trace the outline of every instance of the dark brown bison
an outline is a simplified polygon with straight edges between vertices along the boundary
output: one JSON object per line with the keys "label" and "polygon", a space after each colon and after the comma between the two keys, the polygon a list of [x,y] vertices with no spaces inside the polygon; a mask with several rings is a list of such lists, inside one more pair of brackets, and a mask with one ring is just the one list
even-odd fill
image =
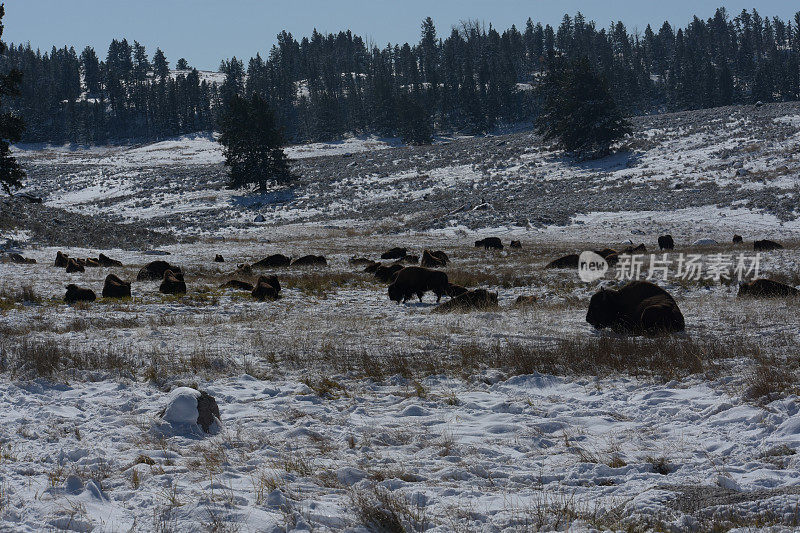
{"label": "dark brown bison", "polygon": [[800,291],[794,287],[768,279],[757,279],[749,282],[740,284],[738,295],[740,297],[792,297],[800,295]]}
{"label": "dark brown bison", "polygon": [[422,257],[421,266],[428,268],[438,268],[443,267],[447,265],[449,259],[445,253],[440,251],[436,251],[424,250]]}
{"label": "dark brown bison", "polygon": [[349,259],[349,264],[356,266],[367,265],[371,265],[376,262],[367,258],[354,256]]}
{"label": "dark brown bison", "polygon": [[644,333],[651,334],[683,331],[685,327],[684,317],[673,297],[666,291],[653,283],[645,281],[632,281],[618,290],[602,289],[592,296],[586,318],[587,322],[598,329],[609,327],[619,332],[639,334]]}
{"label": "dark brown bison", "polygon": [[23,257],[23,256],[17,253],[9,253],[8,256],[10,262],[17,264],[36,264],[36,260]]}
{"label": "dark brown bison", "polygon": [[637,246],[629,246],[624,249],[621,254],[628,255],[643,254],[647,252],[646,246],[643,243]]}
{"label": "dark brown bison", "polygon": [[65,303],[72,304],[79,301],[86,302],[91,302],[96,300],[96,294],[90,289],[78,287],[76,284],[69,284],[66,288],[66,293],[64,299]]}
{"label": "dark brown bison", "polygon": [[401,263],[395,263],[388,266],[380,265],[375,269],[374,274],[377,279],[385,283],[392,281],[393,276],[397,273],[405,268]]}
{"label": "dark brown bison", "polygon": [[73,258],[69,258],[66,268],[66,273],[86,272],[84,266],[80,262]]}
{"label": "dark brown bison", "polygon": [[513,248],[517,249],[521,249],[522,247],[521,241],[517,240],[512,240],[510,243],[510,247]]}
{"label": "dark brown bison", "polygon": [[375,273],[377,269],[381,266],[380,262],[373,261],[365,267],[364,272],[367,273]]}
{"label": "dark brown bison", "polygon": [[607,248],[600,250],[594,252],[599,255],[605,259],[609,266],[613,267],[617,264],[618,260],[618,253],[616,250]]}
{"label": "dark brown bison", "polygon": [[308,266],[327,266],[327,261],[324,256],[306,255],[296,259],[291,262],[291,266],[295,267]]}
{"label": "dark brown bison", "polygon": [[182,273],[175,273],[170,270],[166,270],[163,275],[163,279],[158,291],[164,294],[176,295],[177,294],[185,294],[187,291],[185,282]]}
{"label": "dark brown bison", "polygon": [[753,247],[754,251],[768,251],[780,249],[783,249],[783,246],[775,241],[765,239],[761,240],[754,241]]}
{"label": "dark brown bison", "polygon": [[220,285],[220,289],[231,289],[247,291],[253,291],[254,287],[253,285],[247,282],[242,281],[234,279]]}
{"label": "dark brown bison", "polygon": [[277,277],[274,274],[269,276],[260,276],[255,286],[252,291],[252,297],[263,302],[268,299],[273,300],[280,298],[280,294],[281,287]]}
{"label": "dark brown bison", "polygon": [[54,266],[60,268],[66,268],[68,265],[69,258],[67,254],[65,254],[60,251],[58,251],[55,259]]}
{"label": "dark brown bison", "polygon": [[475,247],[487,249],[494,249],[501,250],[503,249],[503,245],[500,238],[496,237],[489,237],[475,241]]}
{"label": "dark brown bison", "polygon": [[469,290],[462,286],[450,283],[449,283],[446,291],[446,295],[452,298],[459,296],[465,293]]}
{"label": "dark brown bison", "polygon": [[267,268],[284,267],[289,266],[291,262],[290,258],[282,254],[273,254],[251,265],[255,268]]}
{"label": "dark brown bison", "polygon": [[398,260],[398,262],[400,262],[410,264],[415,265],[413,264],[418,264],[420,261],[420,257],[417,255],[407,255]]}
{"label": "dark brown bison", "polygon": [[733,244],[741,244],[743,243],[743,239],[741,235],[735,234],[734,235],[732,240]]}
{"label": "dark brown bison", "polygon": [[122,280],[117,276],[113,274],[109,274],[105,280],[102,292],[103,298],[122,298],[131,297],[131,283]]}
{"label": "dark brown bison", "polygon": [[237,275],[248,276],[252,275],[252,269],[251,265],[244,263],[245,264],[241,264],[237,265],[237,268],[234,274]]}
{"label": "dark brown bison", "polygon": [[572,268],[577,269],[579,261],[579,254],[570,254],[554,260],[547,264],[545,268],[549,269],[562,268]]}
{"label": "dark brown bison", "polygon": [[150,281],[163,280],[164,274],[167,270],[171,271],[174,274],[183,272],[178,266],[171,265],[167,262],[162,260],[156,260],[145,265],[137,274],[137,281]]}
{"label": "dark brown bison", "polygon": [[449,285],[447,275],[443,272],[420,267],[413,266],[404,268],[398,272],[394,281],[388,286],[388,293],[391,300],[398,302],[405,302],[415,295],[420,299],[420,303],[425,292],[432,291],[437,295],[437,304],[446,293]]}
{"label": "dark brown bison", "polygon": [[99,260],[92,258],[88,258],[84,259],[84,267],[99,268],[101,265],[99,261]]}
{"label": "dark brown bison", "polygon": [[672,236],[668,234],[667,235],[659,236],[658,240],[659,250],[670,250],[674,249],[674,240]]}
{"label": "dark brown bison", "polygon": [[98,261],[102,267],[118,267],[123,266],[122,262],[114,259],[112,259],[100,252],[98,259]]}
{"label": "dark brown bison", "polygon": [[496,293],[489,292],[484,289],[477,289],[468,291],[441,304],[434,311],[439,312],[468,311],[473,310],[489,310],[498,308],[498,297]]}
{"label": "dark brown bison", "polygon": [[404,248],[395,247],[381,254],[381,258],[386,260],[391,259],[401,259],[407,255],[407,248],[403,247]]}
{"label": "dark brown bison", "polygon": [[214,260],[214,262],[221,263],[225,262],[224,257],[220,254],[216,254]]}

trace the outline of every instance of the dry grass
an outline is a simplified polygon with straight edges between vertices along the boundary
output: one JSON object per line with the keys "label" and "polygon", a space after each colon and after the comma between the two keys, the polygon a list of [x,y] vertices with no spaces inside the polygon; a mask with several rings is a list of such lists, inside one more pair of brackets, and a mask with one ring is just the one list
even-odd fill
{"label": "dry grass", "polygon": [[748,385],[745,396],[750,399],[768,402],[786,394],[797,393],[798,389],[796,376],[798,375],[797,362],[792,364],[787,360],[782,358],[759,355],[753,359],[753,363],[747,375],[747,381]]}

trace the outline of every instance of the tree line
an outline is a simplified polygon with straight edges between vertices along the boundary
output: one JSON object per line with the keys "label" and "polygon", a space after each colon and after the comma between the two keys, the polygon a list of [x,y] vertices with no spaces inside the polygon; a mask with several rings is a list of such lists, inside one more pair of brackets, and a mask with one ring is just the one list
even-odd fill
{"label": "tree line", "polygon": [[521,30],[514,26],[502,32],[468,20],[441,37],[430,17],[422,22],[419,42],[378,47],[347,31],[331,34],[314,33],[299,40],[283,31],[266,57],[259,54],[245,62],[234,57],[220,64],[221,83],[207,81],[182,58],[176,65],[179,73],[171,72],[164,53],[157,49],[151,60],[142,44],[114,39],[103,61],[90,46],[79,54],[72,48],[54,48],[45,54],[26,45],[11,45],[3,61],[3,69],[18,68],[24,75],[20,94],[6,103],[26,121],[25,141],[96,143],[129,140],[152,140],[180,134],[214,129],[226,105],[234,96],[258,95],[269,104],[288,141],[329,140],[348,134],[400,135],[410,142],[429,142],[435,131],[485,132],[500,124],[533,121],[541,112],[546,95],[539,90],[553,65],[586,60],[594,73],[606,80],[612,97],[625,115],[705,108],[723,105],[800,99],[800,12],[789,20],[761,16],[756,9],[732,16],[722,7],[706,20],[695,17],[682,29],[667,24],[633,33],[620,21],[603,28],[579,14],[565,17],[557,28],[528,20]]}

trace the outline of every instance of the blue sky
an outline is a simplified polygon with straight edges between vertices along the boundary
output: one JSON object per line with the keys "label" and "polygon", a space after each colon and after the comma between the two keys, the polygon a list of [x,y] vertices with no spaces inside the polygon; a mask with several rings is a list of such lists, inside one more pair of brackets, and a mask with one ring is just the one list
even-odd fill
{"label": "blue sky", "polygon": [[694,13],[703,18],[711,17],[718,6],[724,5],[732,15],[755,6],[762,15],[789,18],[800,9],[800,2],[784,0],[761,0],[757,3],[692,0],[652,1],[648,0],[562,1],[510,0],[313,0],[309,1],[199,0],[6,0],[5,32],[3,37],[6,42],[30,42],[33,47],[48,50],[53,46],[72,45],[79,51],[87,44],[94,46],[100,57],[104,59],[110,39],[123,37],[143,43],[151,56],[157,45],[164,50],[172,66],[179,57],[186,57],[196,68],[216,70],[221,59],[235,56],[246,59],[258,52],[265,54],[273,44],[277,33],[284,28],[299,38],[310,34],[314,27],[323,32],[350,29],[382,47],[388,42],[417,42],[421,20],[429,15],[435,22],[440,36],[447,36],[452,26],[465,19],[477,19],[502,30],[514,24],[521,29],[528,18],[557,26],[564,13],[582,12],[587,18],[606,28],[612,20],[622,20],[630,30],[634,28],[644,29],[648,23],[658,28],[666,19],[672,24],[684,26]]}

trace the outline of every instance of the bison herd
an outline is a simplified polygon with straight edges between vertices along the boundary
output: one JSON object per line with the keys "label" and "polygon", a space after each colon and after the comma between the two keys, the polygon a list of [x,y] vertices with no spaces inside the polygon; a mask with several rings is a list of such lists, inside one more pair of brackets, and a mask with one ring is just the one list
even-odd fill
{"label": "bison herd", "polygon": [[[498,307],[498,294],[480,288],[470,289],[451,283],[442,268],[451,263],[448,255],[440,250],[424,250],[421,256],[410,254],[407,248],[394,247],[381,254],[380,258],[391,263],[384,263],[364,257],[352,257],[348,262],[362,272],[372,274],[378,281],[388,284],[387,292],[391,302],[404,303],[415,297],[421,302],[425,293],[432,292],[436,297],[436,312],[478,309],[494,309]],[[617,332],[636,334],[650,334],[680,332],[685,329],[685,320],[674,298],[662,288],[647,281],[633,281],[615,290],[602,288],[591,297],[585,321],[597,329],[609,328]],[[163,260],[148,262],[136,275],[136,282],[160,281],[159,292],[169,295],[186,294],[187,287],[182,268]],[[324,256],[306,255],[294,259],[282,254],[272,254],[252,264],[239,264],[235,274],[251,275],[254,268],[325,267],[329,264]],[[246,291],[257,301],[280,299],[281,285],[276,274],[259,276],[255,284],[231,278],[219,288]],[[794,287],[768,279],[757,279],[739,286],[738,297],[799,297],[800,291]],[[97,258],[75,258],[58,251],[53,266],[64,269],[67,273],[82,272],[91,267],[119,267],[123,264],[100,253]],[[131,298],[131,283],[112,273],[106,276],[102,291],[102,298]],[[68,304],[94,301],[98,297],[91,289],[68,284],[64,300]],[[607,248],[595,252],[613,266],[622,254],[646,253],[645,244],[631,245],[619,251]],[[570,254],[550,261],[545,268],[578,268],[579,254]],[[503,243],[498,237],[488,237],[475,242],[475,246],[489,250],[503,250]],[[752,247],[756,251],[769,251],[783,248],[779,243],[769,240],[755,240]],[[676,247],[672,235],[663,235],[658,238],[659,250],[671,250]],[[524,307],[536,304],[537,296],[520,296],[513,306]],[[31,264],[36,262],[16,254],[7,254],[12,263]],[[743,244],[742,236],[734,235],[733,244]],[[510,248],[522,248],[520,241],[511,241]],[[213,262],[224,263],[223,257],[217,253]],[[450,297],[448,301],[441,303],[442,296]]]}

